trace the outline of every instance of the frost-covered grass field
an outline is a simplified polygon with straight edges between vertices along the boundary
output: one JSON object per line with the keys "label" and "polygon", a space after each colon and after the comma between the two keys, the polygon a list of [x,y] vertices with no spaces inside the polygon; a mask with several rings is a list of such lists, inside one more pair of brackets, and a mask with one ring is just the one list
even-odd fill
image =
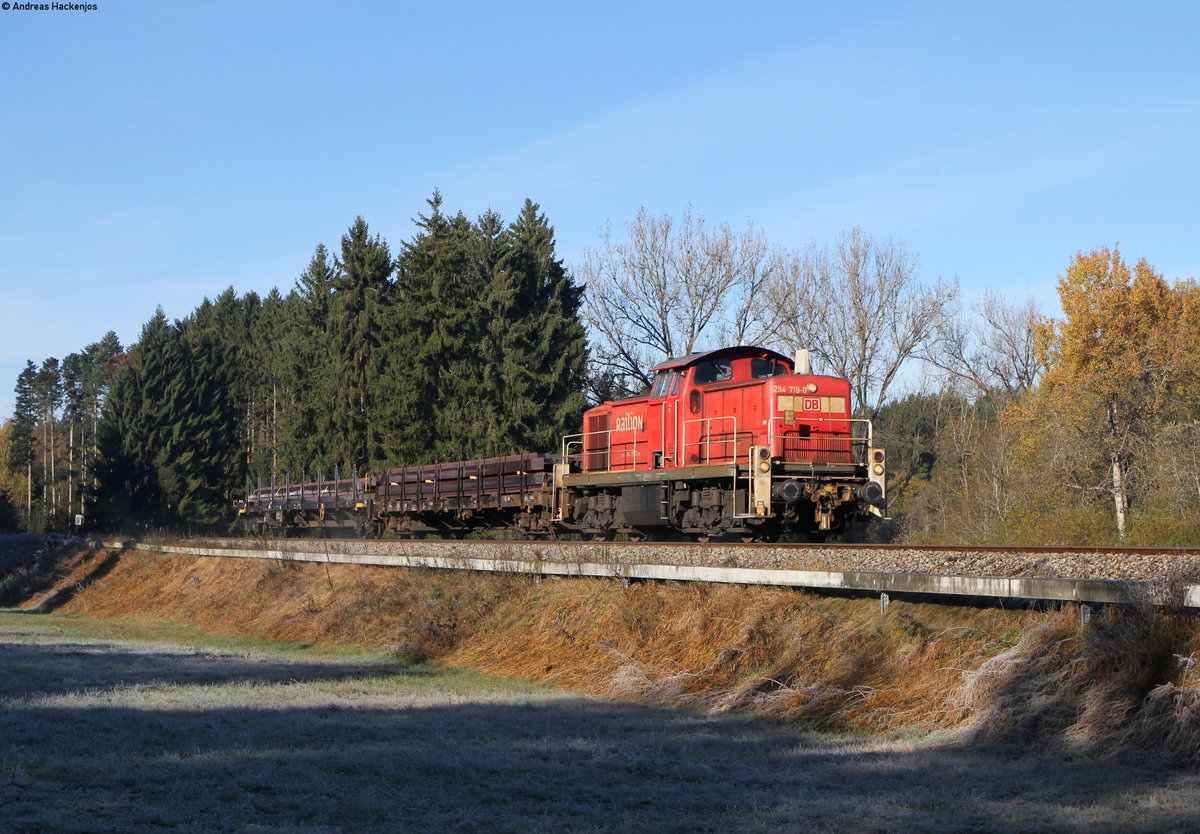
{"label": "frost-covered grass field", "polygon": [[812,734],[753,718],[703,715],[604,701],[453,669],[402,664],[384,657],[207,637],[180,627],[0,612],[0,831],[311,832],[369,831],[584,832],[594,831],[1079,832],[1196,831],[1200,774],[1143,763],[1123,764],[1029,756],[1019,750]]}

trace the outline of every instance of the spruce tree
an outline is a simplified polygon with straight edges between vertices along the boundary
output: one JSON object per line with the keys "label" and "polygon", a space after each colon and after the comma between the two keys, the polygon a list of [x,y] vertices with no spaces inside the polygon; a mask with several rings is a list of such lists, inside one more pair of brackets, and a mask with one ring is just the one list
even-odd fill
{"label": "spruce tree", "polygon": [[428,201],[430,212],[417,220],[418,234],[404,246],[399,259],[395,303],[389,307],[386,330],[393,346],[385,352],[391,361],[386,377],[389,408],[387,452],[396,463],[410,463],[558,449],[561,435],[574,429],[583,407],[583,368],[586,361],[585,333],[579,318],[581,293],[554,254],[553,231],[535,203],[527,201],[518,220],[507,228],[495,212],[487,212],[473,225],[461,215],[445,216],[438,192]]}
{"label": "spruce tree", "polygon": [[517,220],[509,227],[510,250],[494,280],[495,312],[491,324],[501,348],[492,360],[498,363],[499,395],[508,423],[502,436],[507,436],[515,449],[557,450],[563,434],[575,431],[584,407],[583,390],[587,358],[586,335],[580,316],[583,290],[573,280],[556,256],[553,231],[537,204],[527,199]]}
{"label": "spruce tree", "polygon": [[[444,344],[438,331],[448,283],[441,275],[448,269],[462,269],[467,262],[466,241],[441,211],[442,196],[436,191],[427,202],[430,211],[416,220],[418,235],[404,244],[397,261],[396,282],[383,316],[383,349],[387,362],[380,380],[383,426],[383,457],[394,466],[430,462],[438,457],[438,440],[445,427],[438,424],[443,380]],[[456,305],[464,298],[452,299]]]}
{"label": "spruce tree", "polygon": [[495,261],[503,244],[500,218],[491,213],[484,216],[485,229],[473,224],[460,212],[449,221],[448,235],[441,250],[432,263],[429,278],[434,313],[428,350],[428,359],[438,371],[434,416],[437,434],[431,451],[439,460],[460,460],[480,457],[489,453],[488,439],[496,404],[484,386],[491,357],[487,355],[486,335],[488,326],[488,283],[483,255]]}
{"label": "spruce tree", "polygon": [[258,368],[258,390],[250,420],[251,451],[249,455],[249,474],[254,484],[269,483],[271,475],[279,465],[281,446],[281,424],[288,405],[287,400],[294,388],[294,381],[289,379],[290,358],[287,353],[287,336],[289,328],[289,311],[287,302],[277,289],[273,289],[264,299],[254,330],[250,352],[251,360]]}
{"label": "spruce tree", "polygon": [[[260,401],[264,396],[264,368],[254,355],[255,333],[263,304],[255,292],[239,297],[233,287],[229,287],[210,302],[207,298],[181,325],[190,369],[198,389],[212,389],[212,395],[205,395],[197,404],[195,419],[201,421],[214,420],[223,425],[228,437],[208,450],[213,456],[223,457],[236,449],[236,458],[224,464],[221,472],[214,473],[212,483],[238,477],[238,492],[244,487],[244,475],[258,450]],[[200,434],[192,437],[197,443],[204,432],[197,427],[192,427]],[[222,381],[219,388],[212,388],[216,380]],[[232,409],[232,422],[226,411]]]}
{"label": "spruce tree", "polygon": [[178,455],[185,454],[180,423],[187,418],[188,400],[187,359],[178,329],[171,324],[160,307],[144,328],[133,353],[136,384],[136,420],[134,437],[140,437],[144,451],[133,450],[130,437],[125,439],[129,452],[150,471],[139,473],[146,493],[144,523],[160,526],[174,523],[178,517],[178,500],[181,490],[178,466],[187,464],[176,460]]}
{"label": "spruce tree", "polygon": [[480,348],[473,364],[475,381],[472,402],[477,428],[477,453],[486,456],[497,456],[525,448],[512,435],[512,415],[506,395],[509,384],[503,377],[504,369],[503,357],[513,333],[505,325],[511,323],[510,313],[517,303],[517,290],[508,280],[504,265],[510,254],[511,236],[498,213],[488,210],[477,220],[473,233],[472,255],[482,291],[479,342]]}
{"label": "spruce tree", "polygon": [[145,528],[211,526],[228,516],[233,496],[240,493],[244,475],[234,384],[237,368],[235,347],[223,344],[219,332],[190,323],[170,324],[161,309],[145,326],[127,364],[118,371],[106,400],[99,438],[100,458],[96,470],[99,506],[109,525]]}
{"label": "spruce tree", "polygon": [[236,378],[243,365],[237,345],[224,343],[217,334],[202,331],[185,335],[183,345],[187,360],[187,384],[184,393],[184,413],[177,418],[168,447],[174,446],[177,452],[164,468],[174,475],[169,482],[176,486],[172,498],[176,507],[176,520],[189,526],[213,526],[228,517],[234,496],[240,494],[244,483],[246,464],[241,441],[244,415],[237,402]]}
{"label": "spruce tree", "polygon": [[364,468],[382,459],[377,395],[383,359],[380,337],[381,307],[390,290],[394,264],[387,244],[379,235],[371,236],[366,221],[359,215],[342,239],[340,257],[336,263],[338,274],[329,306],[327,346],[334,363],[334,379],[331,388],[335,436],[330,448],[334,451],[333,463],[339,460]]}
{"label": "spruce tree", "polygon": [[280,348],[274,361],[278,370],[277,455],[273,472],[276,478],[300,474],[303,470],[330,462],[332,447],[336,445],[332,404],[336,383],[335,363],[329,349],[329,322],[332,297],[339,280],[339,272],[326,247],[318,243],[306,268],[298,278],[295,288],[283,299],[278,322]]}
{"label": "spruce tree", "polygon": [[26,494],[13,497],[22,508],[25,524],[28,530],[32,517],[32,497],[35,490],[35,473],[33,465],[35,456],[34,435],[38,417],[38,406],[36,392],[37,365],[28,359],[26,366],[19,375],[15,389],[16,401],[11,426],[11,438],[9,450],[8,465],[10,471],[24,480]]}
{"label": "spruce tree", "polygon": [[13,425],[13,434],[9,451],[8,467],[14,472],[24,472],[32,464],[33,454],[33,434],[37,421],[38,409],[35,385],[38,369],[32,360],[27,360],[26,366],[19,375],[15,388],[16,402],[12,421]]}
{"label": "spruce tree", "polygon": [[[97,453],[93,504],[98,525],[104,529],[115,530],[146,529],[154,523],[161,503],[161,492],[152,459],[151,435],[144,410],[141,374],[137,366],[139,346],[135,345],[126,361],[120,364],[115,373],[105,401],[97,432]],[[144,337],[150,324],[142,328]]]}

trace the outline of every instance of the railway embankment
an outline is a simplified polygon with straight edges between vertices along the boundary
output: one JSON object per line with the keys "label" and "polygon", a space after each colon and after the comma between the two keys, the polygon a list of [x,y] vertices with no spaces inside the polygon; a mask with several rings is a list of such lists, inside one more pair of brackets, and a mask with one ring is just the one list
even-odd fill
{"label": "railway embankment", "polygon": [[[878,600],[822,596],[786,588],[581,578],[560,579],[514,574],[311,563],[285,559],[230,559],[116,550],[75,545],[3,560],[2,604],[79,615],[183,622],[220,634],[247,634],[297,643],[381,647],[412,661],[433,661],[552,683],[607,697],[707,711],[751,713],[836,729],[1024,744],[1091,756],[1160,755],[1189,765],[1200,765],[1200,635],[1195,616],[1167,605],[1109,606],[1084,624],[1073,606],[1058,611],[960,607],[898,600],[882,611]],[[845,559],[844,548],[808,552],[807,559]],[[664,558],[691,558],[685,548],[663,547]],[[28,563],[40,565],[16,582],[6,580]],[[884,552],[860,558],[898,559]],[[932,550],[925,559],[946,559]]]}

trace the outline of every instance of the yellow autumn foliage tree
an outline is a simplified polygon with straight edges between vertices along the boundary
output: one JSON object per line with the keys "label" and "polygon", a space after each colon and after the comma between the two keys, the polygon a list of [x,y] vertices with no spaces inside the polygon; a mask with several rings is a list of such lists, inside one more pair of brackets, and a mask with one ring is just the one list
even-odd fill
{"label": "yellow autumn foliage tree", "polygon": [[[6,466],[0,465],[0,532],[15,532],[20,526],[19,518],[24,508],[23,500],[27,492],[28,483],[23,474],[13,474]],[[9,457],[13,425],[10,420],[0,424],[0,461],[7,461]]]}
{"label": "yellow autumn foliage tree", "polygon": [[1070,460],[1060,469],[1071,473],[1067,487],[1111,493],[1117,535],[1124,540],[1139,458],[1147,456],[1165,427],[1196,418],[1197,372],[1200,368],[1200,302],[1194,281],[1171,285],[1143,259],[1130,270],[1116,248],[1076,254],[1057,285],[1064,318],[1048,322],[1039,333],[1039,351],[1046,370],[1038,396],[1025,406],[1035,405],[1043,418],[1052,416],[1061,424],[1053,431],[1069,435]]}

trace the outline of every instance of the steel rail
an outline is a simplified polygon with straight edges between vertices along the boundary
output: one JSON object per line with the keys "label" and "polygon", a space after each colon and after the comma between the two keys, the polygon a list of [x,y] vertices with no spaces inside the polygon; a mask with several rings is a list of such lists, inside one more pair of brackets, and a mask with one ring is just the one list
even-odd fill
{"label": "steel rail", "polygon": [[1088,546],[1066,545],[1038,546],[992,545],[949,545],[805,542],[675,541],[641,540],[637,541],[534,539],[472,539],[402,538],[380,539],[345,538],[264,538],[238,537],[220,538],[202,537],[205,542],[242,542],[251,540],[261,543],[307,543],[315,546],[321,543],[359,544],[366,542],[394,544],[447,542],[457,546],[475,547],[502,546],[541,548],[551,545],[590,548],[662,548],[779,549],[799,552],[837,550],[888,552],[975,553],[1026,555],[1163,555],[1200,556],[1200,546]]}
{"label": "steel rail", "polygon": [[[853,570],[814,570],[772,567],[735,567],[711,565],[672,564],[604,559],[613,543],[567,542],[570,558],[547,558],[545,542],[429,541],[345,540],[235,540],[174,541],[98,540],[93,543],[106,547],[208,557],[250,558],[397,567],[419,567],[543,575],[606,577],[626,580],[660,580],[767,585],[878,594],[885,603],[888,595],[930,595],[936,597],[969,597],[1117,605],[1139,599],[1153,601],[1153,586],[1148,581],[1024,576],[978,576],[932,573]],[[1200,609],[1200,585],[1192,584],[1181,587],[1183,607]],[[532,550],[526,559],[506,549],[515,544],[518,551],[541,546],[542,552]],[[502,545],[500,557],[487,555],[481,546]],[[998,548],[999,553],[1013,553],[1013,548]]]}

